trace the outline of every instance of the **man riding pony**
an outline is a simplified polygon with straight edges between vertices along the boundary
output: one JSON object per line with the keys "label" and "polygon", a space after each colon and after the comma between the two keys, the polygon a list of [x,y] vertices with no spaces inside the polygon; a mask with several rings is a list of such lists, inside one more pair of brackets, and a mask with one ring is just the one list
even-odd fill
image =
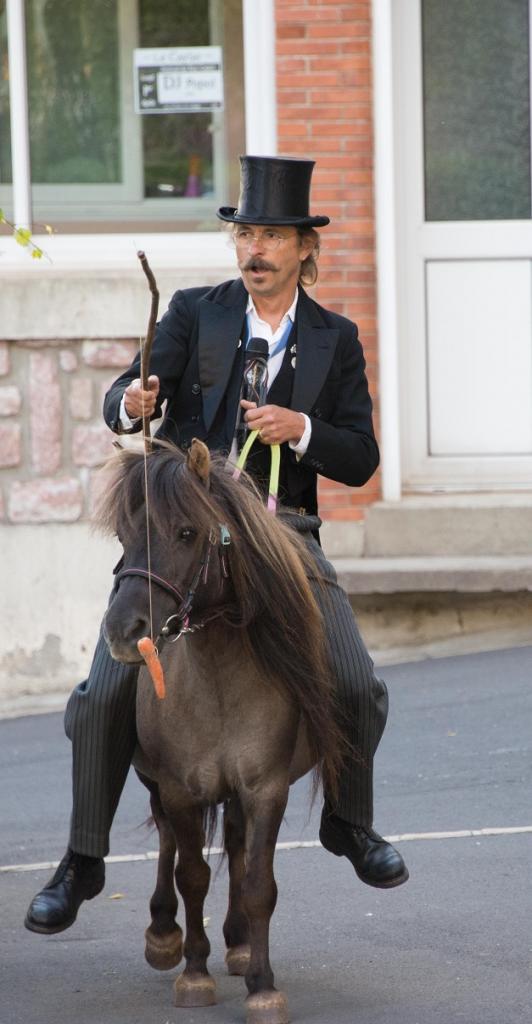
{"label": "man riding pony", "polygon": [[[328,656],[347,740],[353,753],[345,759],[335,803],[326,792],[320,831],[321,844],[335,855],[348,857],[361,881],[380,888],[394,888],[409,879],[401,854],[373,830],[373,759],[386,722],[388,703],[386,685],[374,675],[373,665],[358,630],[346,593],[338,586],[334,570],[318,544],[317,474],[349,486],[362,486],[374,474],[379,461],[363,354],[355,323],[313,302],[304,287],[316,283],[320,237],[316,229],[329,224],[329,217],[309,215],[309,198],[313,161],[278,157],[241,157],[241,189],[238,208],[221,207],[217,216],[231,224],[239,277],[218,285],[177,290],[156,330],[147,391],[141,388],[140,355],[112,386],[105,398],[104,417],[117,434],[140,431],[142,411],[157,419],[165,412],[157,435],[187,449],[196,436],[212,449],[234,457],[242,427],[259,431],[260,443],[246,466],[262,488],[268,482],[270,445],[281,444],[280,505],[298,512],[296,526],[314,555],[316,579],[309,580],[323,615],[329,645]],[[114,662],[101,634],[88,679],[75,688],[66,708],[65,727],[73,748],[73,806],[69,847],[52,880],[32,901],[24,923],[31,930],[48,935],[70,927],[82,902],[97,895],[104,886],[104,858],[108,852],[110,828],[136,746],[135,695],[138,666]],[[248,341],[265,338],[268,356],[265,403],[256,405],[243,385]]]}

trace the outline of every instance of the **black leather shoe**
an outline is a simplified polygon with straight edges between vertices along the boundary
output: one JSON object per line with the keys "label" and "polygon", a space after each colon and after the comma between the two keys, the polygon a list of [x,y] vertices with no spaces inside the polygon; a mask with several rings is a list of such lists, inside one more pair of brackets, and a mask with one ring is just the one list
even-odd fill
{"label": "black leather shoe", "polygon": [[409,872],[399,852],[372,829],[367,827],[354,826],[335,815],[323,810],[319,838],[323,847],[338,856],[346,856],[352,864],[359,878],[368,885],[380,888],[391,888],[402,884],[408,880]]}
{"label": "black leather shoe", "polygon": [[105,867],[103,859],[90,857],[75,853],[69,848],[49,883],[33,899],[28,910],[24,923],[29,930],[43,934],[52,934],[65,930],[75,922],[80,905],[83,901],[92,899],[102,891],[105,881]]}

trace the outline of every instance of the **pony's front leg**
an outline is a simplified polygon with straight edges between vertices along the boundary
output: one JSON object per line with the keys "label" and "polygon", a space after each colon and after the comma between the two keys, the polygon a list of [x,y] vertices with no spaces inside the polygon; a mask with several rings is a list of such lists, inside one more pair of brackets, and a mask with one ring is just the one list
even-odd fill
{"label": "pony's front leg", "polygon": [[247,1024],[288,1024],[289,1018],[288,1006],[285,994],[274,989],[274,978],[269,959],[269,930],[270,922],[277,900],[277,890],[273,870],[273,862],[277,838],[288,796],[288,783],[273,792],[256,794],[242,800],[246,822],[246,871],[242,889],[242,905],[249,922],[250,962],[245,974],[245,979],[249,994],[246,1001]]}
{"label": "pony's front leg", "polygon": [[186,916],[186,934],[184,948],[186,967],[175,983],[175,1004],[181,1007],[196,1007],[212,1005],[216,1002],[215,981],[208,973],[207,961],[210,951],[210,944],[204,928],[204,904],[210,881],[210,869],[203,857],[203,847],[205,836],[201,807],[172,812],[171,818],[178,849],[178,863],[175,874],[177,886],[183,900]]}
{"label": "pony's front leg", "polygon": [[229,876],[229,905],[223,928],[224,936],[227,948],[226,961],[229,974],[244,976],[250,964],[249,923],[243,905],[242,887],[245,876],[245,823],[242,808],[238,797],[235,793],[224,807],[224,846],[228,856]]}
{"label": "pony's front leg", "polygon": [[150,908],[152,920],[145,933],[145,957],[150,966],[158,970],[169,970],[178,965],[182,958],[183,945],[181,928],[176,924],[177,900],[174,881],[176,846],[174,833],[161,805],[157,785],[140,776],[150,790],[152,813],[158,829],[159,837],[159,855],[156,887],[150,902]]}

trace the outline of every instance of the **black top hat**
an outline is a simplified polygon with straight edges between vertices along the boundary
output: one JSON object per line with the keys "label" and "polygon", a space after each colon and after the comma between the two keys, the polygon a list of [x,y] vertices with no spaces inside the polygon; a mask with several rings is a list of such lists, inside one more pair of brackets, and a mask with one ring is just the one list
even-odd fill
{"label": "black top hat", "polygon": [[329,223],[328,216],[309,216],[309,194],[314,161],[281,157],[241,156],[241,189],[237,208],[221,207],[216,215],[224,221],[246,224],[291,225],[305,227],[323,227]]}

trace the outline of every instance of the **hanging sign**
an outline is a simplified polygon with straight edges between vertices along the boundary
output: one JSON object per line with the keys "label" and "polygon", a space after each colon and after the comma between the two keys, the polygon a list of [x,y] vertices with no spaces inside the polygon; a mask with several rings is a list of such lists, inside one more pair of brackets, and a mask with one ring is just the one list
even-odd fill
{"label": "hanging sign", "polygon": [[218,46],[142,48],[134,50],[135,109],[139,114],[153,114],[218,110],[223,109],[223,89],[222,48]]}

